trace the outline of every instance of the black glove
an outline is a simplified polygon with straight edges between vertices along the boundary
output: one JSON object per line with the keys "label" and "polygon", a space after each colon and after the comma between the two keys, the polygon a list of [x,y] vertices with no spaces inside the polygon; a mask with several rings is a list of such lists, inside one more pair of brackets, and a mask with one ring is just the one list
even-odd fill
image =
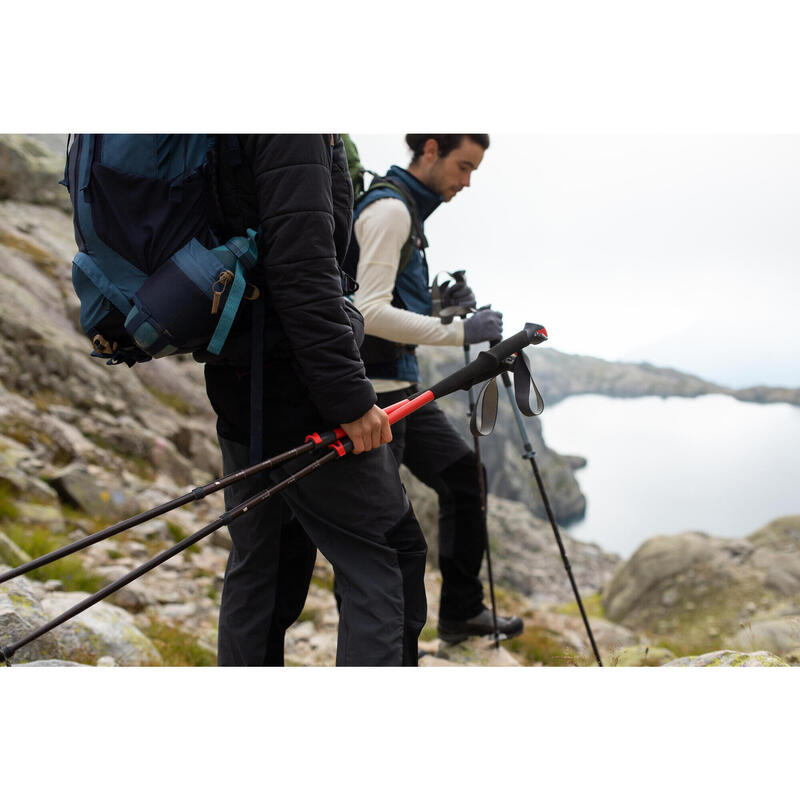
{"label": "black glove", "polygon": [[464,344],[470,344],[501,339],[503,326],[501,313],[492,309],[487,306],[479,310],[464,321]]}
{"label": "black glove", "polygon": [[464,282],[453,282],[452,285],[449,281],[441,287],[441,306],[443,310],[450,307],[460,307],[466,309],[474,308],[476,301],[475,295],[469,285]]}

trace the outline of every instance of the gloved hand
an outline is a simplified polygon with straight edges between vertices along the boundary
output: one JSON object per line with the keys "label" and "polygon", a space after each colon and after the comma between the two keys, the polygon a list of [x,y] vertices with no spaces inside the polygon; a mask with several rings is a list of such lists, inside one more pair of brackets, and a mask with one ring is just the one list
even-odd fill
{"label": "gloved hand", "polygon": [[452,285],[449,281],[441,287],[441,307],[444,309],[450,307],[457,306],[466,309],[474,308],[476,301],[475,295],[469,285],[464,282],[453,282]]}
{"label": "gloved hand", "polygon": [[464,344],[470,344],[501,339],[503,326],[501,313],[487,306],[480,309],[464,321]]}

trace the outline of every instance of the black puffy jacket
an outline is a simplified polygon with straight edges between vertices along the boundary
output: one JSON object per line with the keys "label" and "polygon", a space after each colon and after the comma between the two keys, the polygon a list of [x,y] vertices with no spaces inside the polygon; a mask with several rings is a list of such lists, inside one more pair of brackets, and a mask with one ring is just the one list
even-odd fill
{"label": "black puffy jacket", "polygon": [[[255,134],[238,136],[241,152],[220,147],[216,190],[224,221],[223,236],[241,234],[247,227],[260,228],[259,269],[252,282],[258,282],[266,302],[265,353],[268,380],[270,363],[293,360],[296,371],[321,415],[332,423],[351,422],[373,406],[377,397],[365,373],[342,293],[338,267],[347,249],[351,225],[353,192],[341,137],[336,134],[332,159],[330,134]],[[250,303],[245,302],[220,357],[199,353],[196,358],[221,367],[247,369],[251,344]],[[207,380],[225,381],[225,370],[207,370]]]}

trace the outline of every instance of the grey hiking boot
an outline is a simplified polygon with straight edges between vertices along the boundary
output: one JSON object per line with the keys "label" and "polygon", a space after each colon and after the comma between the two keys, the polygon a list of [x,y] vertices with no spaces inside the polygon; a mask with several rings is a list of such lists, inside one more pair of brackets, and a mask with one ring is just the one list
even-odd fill
{"label": "grey hiking boot", "polygon": [[[449,621],[440,619],[438,623],[438,635],[441,640],[449,644],[455,644],[463,641],[472,636],[480,636],[493,635],[494,631],[492,612],[490,608],[485,608],[478,615],[470,619],[461,621]],[[497,615],[497,628],[500,639],[508,639],[519,635],[523,630],[523,622],[518,616],[503,616]]]}

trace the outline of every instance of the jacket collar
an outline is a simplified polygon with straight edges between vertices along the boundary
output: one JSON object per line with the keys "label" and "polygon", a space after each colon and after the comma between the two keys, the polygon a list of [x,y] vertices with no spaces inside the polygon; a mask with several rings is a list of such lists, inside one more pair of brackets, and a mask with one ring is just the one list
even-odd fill
{"label": "jacket collar", "polygon": [[393,164],[386,176],[399,181],[413,193],[420,219],[423,223],[443,201],[442,197],[434,192],[426,186],[414,176],[406,170]]}

